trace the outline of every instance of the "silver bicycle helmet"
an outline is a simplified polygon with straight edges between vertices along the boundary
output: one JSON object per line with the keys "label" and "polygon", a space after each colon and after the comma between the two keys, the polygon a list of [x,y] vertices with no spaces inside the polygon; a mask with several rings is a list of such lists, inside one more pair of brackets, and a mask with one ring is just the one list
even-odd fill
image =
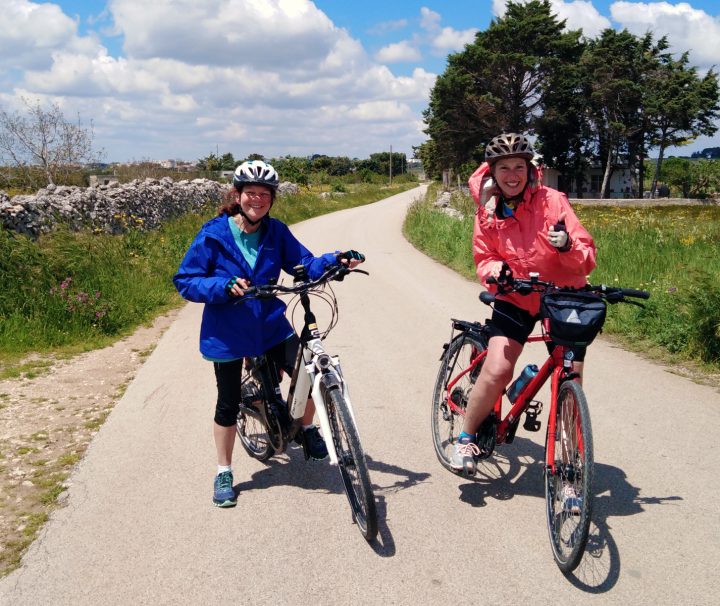
{"label": "silver bicycle helmet", "polygon": [[275,169],[270,165],[260,160],[254,160],[250,161],[246,161],[239,165],[235,170],[233,181],[234,186],[239,190],[245,185],[256,184],[266,186],[276,190],[279,184],[279,178]]}
{"label": "silver bicycle helmet", "polygon": [[528,138],[521,134],[513,133],[504,133],[492,139],[485,149],[485,159],[491,166],[500,159],[506,158],[519,157],[531,161],[535,155],[535,153]]}

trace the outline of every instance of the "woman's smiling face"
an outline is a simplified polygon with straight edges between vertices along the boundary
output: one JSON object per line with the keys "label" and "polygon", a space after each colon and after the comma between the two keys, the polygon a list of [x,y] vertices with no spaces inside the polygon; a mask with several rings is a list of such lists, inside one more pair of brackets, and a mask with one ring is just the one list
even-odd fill
{"label": "woman's smiling face", "polygon": [[500,159],[494,164],[493,171],[494,178],[498,186],[506,198],[512,198],[521,194],[527,184],[528,178],[528,164],[526,160],[518,157],[514,158]]}
{"label": "woman's smiling face", "polygon": [[251,184],[243,187],[240,197],[240,204],[243,211],[252,221],[258,221],[268,213],[272,202],[272,195],[269,188],[261,185]]}

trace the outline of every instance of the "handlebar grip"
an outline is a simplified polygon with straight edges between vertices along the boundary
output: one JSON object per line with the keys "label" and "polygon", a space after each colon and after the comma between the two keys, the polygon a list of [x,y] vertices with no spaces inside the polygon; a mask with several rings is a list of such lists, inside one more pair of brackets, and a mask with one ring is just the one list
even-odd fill
{"label": "handlebar grip", "polygon": [[486,283],[489,284],[496,284],[498,283],[496,278],[492,276],[491,276],[486,279]]}
{"label": "handlebar grip", "polygon": [[484,291],[480,293],[479,298],[484,304],[489,305],[495,302],[495,296],[494,294],[487,291]]}
{"label": "handlebar grip", "polygon": [[622,288],[621,291],[624,296],[628,296],[638,298],[645,299],[649,299],[650,293],[646,291],[640,290]]}

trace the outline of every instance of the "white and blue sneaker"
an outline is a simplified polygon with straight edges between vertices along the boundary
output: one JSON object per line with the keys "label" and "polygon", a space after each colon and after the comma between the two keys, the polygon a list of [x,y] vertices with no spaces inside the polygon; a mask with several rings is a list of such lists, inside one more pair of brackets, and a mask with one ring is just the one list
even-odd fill
{"label": "white and blue sneaker", "polygon": [[450,461],[451,468],[457,471],[463,471],[469,475],[474,475],[476,471],[476,461],[475,457],[479,456],[480,450],[476,443],[471,438],[461,438],[455,443],[453,452]]}
{"label": "white and blue sneaker", "polygon": [[214,489],[213,504],[218,507],[232,507],[236,505],[237,499],[233,487],[233,475],[231,471],[224,471],[216,476],[214,482]]}

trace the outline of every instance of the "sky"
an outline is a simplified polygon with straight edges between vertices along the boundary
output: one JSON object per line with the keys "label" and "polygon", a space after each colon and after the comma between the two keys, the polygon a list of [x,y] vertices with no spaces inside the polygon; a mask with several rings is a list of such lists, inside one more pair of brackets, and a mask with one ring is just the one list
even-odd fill
{"label": "sky", "polygon": [[[413,157],[413,147],[426,141],[422,114],[437,76],[444,72],[447,55],[459,51],[493,20],[505,13],[505,0],[153,0],[0,0],[0,106],[11,112],[20,108],[22,99],[59,103],[68,118],[80,117],[84,126],[92,124],[96,146],[108,162],[171,159],[196,160],[212,153],[231,153],[238,160],[256,152],[266,157],[324,155],[360,158],[391,149]],[[690,52],[690,62],[703,74],[720,60],[720,1],[694,0],[687,2],[645,2],[594,0],[552,0],[553,10],[573,28],[592,38],[608,27],[643,34],[668,35],[673,53]],[[720,144],[720,134],[669,152],[685,155]]]}

